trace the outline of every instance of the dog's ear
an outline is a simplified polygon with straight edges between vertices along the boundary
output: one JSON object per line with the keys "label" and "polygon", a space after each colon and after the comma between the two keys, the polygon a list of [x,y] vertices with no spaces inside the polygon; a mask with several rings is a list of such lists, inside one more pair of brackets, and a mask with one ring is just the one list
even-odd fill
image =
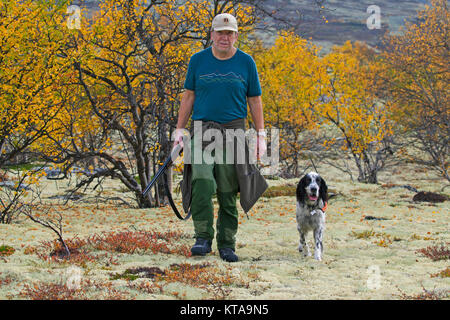
{"label": "dog's ear", "polygon": [[296,192],[297,200],[298,202],[303,203],[306,201],[306,192],[305,188],[306,186],[306,176],[304,176],[299,182],[297,186]]}
{"label": "dog's ear", "polygon": [[324,203],[328,201],[328,188],[326,183],[324,179],[322,177],[320,180],[319,197],[320,198],[321,198]]}

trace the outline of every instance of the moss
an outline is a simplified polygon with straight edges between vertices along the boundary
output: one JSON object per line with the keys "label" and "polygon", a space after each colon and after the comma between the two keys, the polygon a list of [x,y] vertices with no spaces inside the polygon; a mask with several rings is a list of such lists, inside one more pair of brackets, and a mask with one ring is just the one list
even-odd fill
{"label": "moss", "polygon": [[285,185],[282,185],[278,186],[272,186],[270,187],[264,192],[263,197],[270,198],[284,196],[295,196],[296,194],[296,188],[295,186]]}
{"label": "moss", "polygon": [[15,251],[15,249],[13,247],[5,245],[1,245],[0,248],[0,256],[8,256],[12,255]]}
{"label": "moss", "polygon": [[129,270],[127,270],[122,273],[114,274],[110,276],[110,280],[119,280],[121,279],[129,281],[133,281],[139,278],[139,276],[135,274],[129,273]]}

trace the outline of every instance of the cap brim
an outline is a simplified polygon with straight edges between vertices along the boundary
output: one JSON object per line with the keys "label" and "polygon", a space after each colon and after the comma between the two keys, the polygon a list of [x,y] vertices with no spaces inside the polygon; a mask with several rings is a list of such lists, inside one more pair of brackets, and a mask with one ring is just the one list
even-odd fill
{"label": "cap brim", "polygon": [[213,29],[213,31],[222,31],[226,30],[231,31],[238,32],[238,30],[231,27],[224,26],[226,27],[218,27]]}

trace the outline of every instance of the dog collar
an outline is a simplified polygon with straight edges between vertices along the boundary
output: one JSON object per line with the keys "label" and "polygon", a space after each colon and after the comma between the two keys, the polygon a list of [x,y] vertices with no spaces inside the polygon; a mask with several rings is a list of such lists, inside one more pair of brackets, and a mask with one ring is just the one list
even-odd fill
{"label": "dog collar", "polygon": [[323,207],[317,206],[309,206],[307,207],[311,210],[319,209],[324,212],[326,211],[327,207],[327,202],[325,201],[323,201],[323,205],[324,203]]}

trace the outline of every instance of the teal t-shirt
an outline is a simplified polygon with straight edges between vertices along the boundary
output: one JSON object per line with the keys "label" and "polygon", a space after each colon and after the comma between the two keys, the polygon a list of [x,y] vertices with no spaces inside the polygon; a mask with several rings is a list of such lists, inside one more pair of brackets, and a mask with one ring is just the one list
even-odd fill
{"label": "teal t-shirt", "polygon": [[195,92],[195,97],[193,109],[192,119],[196,120],[213,121],[223,123],[237,119],[247,117],[247,97],[261,96],[261,89],[256,65],[252,57],[239,49],[236,52],[232,57],[226,60],[221,60],[214,57],[212,53],[212,48],[210,47],[192,55],[190,60],[186,77],[184,87]]}

